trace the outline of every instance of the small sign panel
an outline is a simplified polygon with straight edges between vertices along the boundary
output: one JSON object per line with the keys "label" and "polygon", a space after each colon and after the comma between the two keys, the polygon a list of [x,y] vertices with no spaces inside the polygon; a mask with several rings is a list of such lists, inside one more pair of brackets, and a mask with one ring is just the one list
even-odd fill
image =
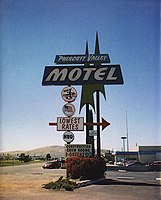
{"label": "small sign panel", "polygon": [[73,104],[68,103],[64,105],[62,109],[63,113],[68,117],[70,117],[74,115],[75,113],[75,108]]}
{"label": "small sign panel", "polygon": [[89,130],[89,136],[97,136],[97,130]]}
{"label": "small sign panel", "polygon": [[83,131],[84,129],[84,118],[82,117],[57,117],[57,131]]}
{"label": "small sign panel", "polygon": [[93,63],[110,63],[110,59],[108,54],[91,54],[87,55],[56,55],[54,63],[55,62],[57,64],[76,64]]}
{"label": "small sign panel", "polygon": [[63,89],[61,93],[61,95],[64,101],[70,103],[74,101],[75,101],[75,100],[77,96],[77,92],[75,88],[70,86],[68,86],[64,88]]}
{"label": "small sign panel", "polygon": [[63,136],[63,140],[68,143],[71,143],[74,139],[74,134],[72,132],[68,131],[64,133]]}
{"label": "small sign panel", "polygon": [[91,157],[92,155],[92,145],[90,144],[67,144],[65,145],[66,153],[66,157],[80,156],[81,157]]}

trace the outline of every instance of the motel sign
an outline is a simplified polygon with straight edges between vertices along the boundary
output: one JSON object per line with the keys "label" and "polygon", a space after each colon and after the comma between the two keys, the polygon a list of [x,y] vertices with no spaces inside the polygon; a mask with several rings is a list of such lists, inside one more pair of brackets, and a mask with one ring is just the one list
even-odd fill
{"label": "motel sign", "polygon": [[[57,131],[66,131],[63,136],[64,141],[67,142],[66,147],[66,157],[77,156],[90,156],[94,155],[93,151],[94,147],[94,136],[97,136],[97,156],[101,156],[100,133],[100,126],[102,126],[102,131],[111,124],[102,118],[102,123],[100,120],[100,99],[99,92],[105,97],[104,85],[109,85],[124,84],[121,68],[119,64],[110,64],[110,59],[108,54],[101,54],[99,48],[98,33],[96,33],[96,38],[95,49],[94,54],[89,54],[88,49],[88,44],[86,41],[86,50],[84,55],[79,54],[75,55],[56,55],[55,60],[56,66],[45,66],[42,82],[42,86],[63,85],[67,85],[63,89],[61,93],[62,99],[67,103],[63,106],[62,110],[66,117],[57,117],[57,122],[52,122],[48,124],[51,126],[57,126]],[[80,105],[80,111],[85,104],[86,106],[86,123],[83,117],[74,117],[75,111],[76,110],[73,104],[70,104],[75,100],[77,96],[77,91],[71,85],[82,85],[82,91]],[[71,131],[84,131],[84,126],[86,126],[86,144],[81,144],[75,145],[70,144],[74,139],[74,135]],[[95,110],[93,94],[96,93],[97,122],[90,121],[89,116],[89,104]],[[92,130],[89,134],[90,127],[94,128],[92,127],[97,125],[97,130]],[[56,64],[60,64],[59,66]]]}
{"label": "motel sign", "polygon": [[103,85],[110,84],[123,84],[123,79],[121,71],[120,65],[103,65],[101,66],[92,66],[88,67],[80,66],[53,66],[46,66],[45,69],[42,84],[43,86],[56,85],[74,85],[93,84],[105,84]]}

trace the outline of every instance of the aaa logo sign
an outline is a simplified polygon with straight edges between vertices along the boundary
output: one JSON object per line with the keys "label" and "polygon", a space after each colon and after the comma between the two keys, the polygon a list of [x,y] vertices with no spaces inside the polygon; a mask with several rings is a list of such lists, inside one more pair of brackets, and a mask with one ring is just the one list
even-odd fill
{"label": "aaa logo sign", "polygon": [[70,103],[74,101],[75,101],[75,100],[77,96],[77,92],[75,88],[73,87],[68,86],[68,87],[63,88],[62,93],[61,91],[61,95],[64,101],[66,102],[70,102]]}

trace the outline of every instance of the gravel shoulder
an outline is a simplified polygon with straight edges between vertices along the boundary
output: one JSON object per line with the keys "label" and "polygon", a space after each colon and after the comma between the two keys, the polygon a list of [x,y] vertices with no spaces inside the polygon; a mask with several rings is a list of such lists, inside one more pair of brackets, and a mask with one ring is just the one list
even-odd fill
{"label": "gravel shoulder", "polygon": [[[55,181],[61,176],[65,176],[65,170],[45,170],[41,169],[41,164],[37,165],[29,165],[24,167],[22,166],[6,167],[2,167],[0,170],[0,199],[10,199],[15,200],[20,199],[18,200],[24,199],[22,200],[33,199],[44,199],[48,200],[53,199],[53,195],[55,196],[60,195],[56,192],[50,191],[42,188],[42,185],[51,181]],[[52,196],[51,197],[51,192],[52,192]],[[39,168],[36,166],[40,166]]]}

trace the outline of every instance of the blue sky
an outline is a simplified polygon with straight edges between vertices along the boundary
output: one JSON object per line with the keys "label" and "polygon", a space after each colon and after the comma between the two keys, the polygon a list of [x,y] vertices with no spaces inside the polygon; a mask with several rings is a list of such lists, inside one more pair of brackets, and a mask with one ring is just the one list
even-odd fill
{"label": "blue sky", "polygon": [[[45,87],[41,85],[44,68],[47,65],[54,65],[53,61],[56,55],[63,54],[83,54],[85,51],[85,43],[88,39],[90,53],[94,53],[95,36],[97,30],[99,35],[100,49],[101,53],[108,53],[112,64],[120,64],[121,66],[125,84],[121,85],[105,86],[107,99],[106,102],[101,95],[101,116],[112,124],[101,133],[101,144],[102,148],[117,150],[121,150],[122,146],[121,136],[126,135],[126,109],[128,114],[128,119],[129,141],[130,149],[135,149],[136,145],[161,145],[160,134],[159,120],[161,120],[159,111],[160,107],[160,62],[159,58],[160,42],[160,1],[158,0],[91,0],[28,0],[1,0],[1,7],[1,84],[1,151],[18,150],[28,150],[44,146],[53,145],[65,145],[62,138],[63,132],[57,132],[55,127],[49,127],[48,123],[54,121],[59,117],[63,117],[62,108],[64,102],[61,97],[61,91],[64,86],[47,86]],[[85,107],[79,115],[81,86],[77,86],[78,95],[77,100],[73,103],[77,110],[75,116],[81,116],[85,116]],[[73,143],[85,143],[85,132],[75,132],[75,139]]]}

